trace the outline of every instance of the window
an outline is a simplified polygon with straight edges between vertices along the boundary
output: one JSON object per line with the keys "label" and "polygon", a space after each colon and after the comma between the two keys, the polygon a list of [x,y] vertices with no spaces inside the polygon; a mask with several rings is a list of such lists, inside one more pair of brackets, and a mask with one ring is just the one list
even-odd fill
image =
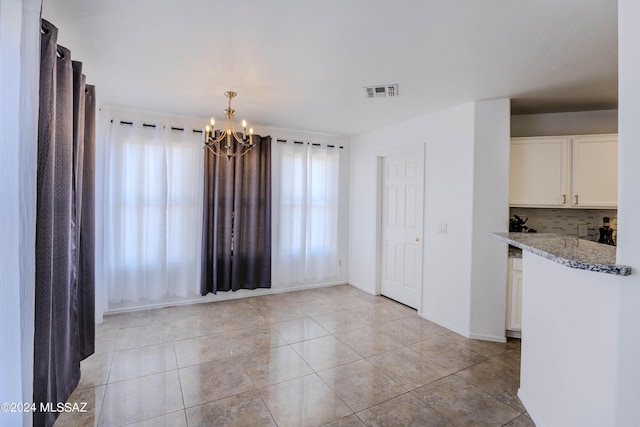
{"label": "window", "polygon": [[336,278],[339,274],[338,237],[339,149],[316,144],[278,143],[274,152],[274,170],[278,175],[277,183],[279,194],[275,202],[277,230],[274,234],[275,242],[274,276],[278,284],[300,283],[325,281]]}
{"label": "window", "polygon": [[128,124],[113,123],[109,143],[105,222],[105,262],[109,302],[156,300],[169,296],[186,296],[198,294],[202,214],[202,145],[198,135],[190,135],[187,131],[165,130],[164,126],[144,126],[140,123]]}

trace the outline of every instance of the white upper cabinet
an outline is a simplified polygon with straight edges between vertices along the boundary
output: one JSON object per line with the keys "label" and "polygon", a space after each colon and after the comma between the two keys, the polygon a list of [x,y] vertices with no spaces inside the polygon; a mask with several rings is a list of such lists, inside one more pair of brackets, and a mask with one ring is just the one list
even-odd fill
{"label": "white upper cabinet", "polygon": [[596,207],[617,207],[617,202],[618,140],[617,135],[591,135],[572,138],[572,197],[571,202],[572,206],[585,208]]}
{"label": "white upper cabinet", "polygon": [[509,198],[511,206],[536,207],[612,208],[617,206],[617,135],[606,135],[512,138],[510,156],[510,191]]}
{"label": "white upper cabinet", "polygon": [[564,137],[536,137],[534,138],[515,138],[511,139],[510,160],[510,187],[509,198],[511,206],[530,206],[561,207],[565,205],[568,200],[567,188],[568,180],[568,139]]}

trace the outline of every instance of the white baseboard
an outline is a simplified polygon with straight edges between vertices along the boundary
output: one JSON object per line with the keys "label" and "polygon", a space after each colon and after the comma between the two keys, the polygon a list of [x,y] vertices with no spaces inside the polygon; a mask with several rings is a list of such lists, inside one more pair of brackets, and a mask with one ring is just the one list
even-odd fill
{"label": "white baseboard", "polygon": [[440,320],[424,314],[425,313],[419,313],[419,316],[436,324],[466,337],[468,336],[466,331],[462,331],[453,326],[441,321]]}
{"label": "white baseboard", "polygon": [[506,336],[510,338],[516,338],[521,339],[522,335],[522,332],[517,330],[506,330]]}
{"label": "white baseboard", "polygon": [[168,307],[229,300],[281,293],[340,285],[348,283],[342,281],[316,284],[297,285],[285,288],[261,288],[253,290],[240,290],[233,292],[219,292],[215,295],[210,293],[204,296],[195,295],[191,297],[171,297],[156,301],[147,301],[124,303],[112,303],[105,315],[109,315],[125,313],[144,310],[155,309]]}
{"label": "white baseboard", "polygon": [[379,296],[381,294],[377,294],[369,288],[364,287],[357,283],[352,282],[348,282],[348,284],[362,291],[367,293],[367,294],[375,296]]}
{"label": "white baseboard", "polygon": [[526,395],[521,388],[519,388],[517,394],[518,397],[522,403],[530,417],[536,426],[543,426],[548,425],[543,423],[541,419],[536,415],[536,410],[531,405]]}
{"label": "white baseboard", "polygon": [[486,341],[502,343],[506,343],[507,341],[506,336],[498,336],[479,334],[473,334],[473,333],[468,336],[468,338]]}
{"label": "white baseboard", "polygon": [[429,316],[422,313],[423,312],[418,312],[419,316],[425,319],[435,323],[452,331],[467,338],[495,342],[504,343],[507,341],[505,336],[498,336],[478,334],[474,334],[467,331],[461,330],[447,323],[435,318]]}

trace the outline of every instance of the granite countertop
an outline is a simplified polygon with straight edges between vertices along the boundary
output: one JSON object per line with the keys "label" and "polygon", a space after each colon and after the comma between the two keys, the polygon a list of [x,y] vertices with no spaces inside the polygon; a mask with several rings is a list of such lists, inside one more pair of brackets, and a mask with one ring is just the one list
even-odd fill
{"label": "granite countertop", "polygon": [[494,237],[511,245],[533,253],[560,264],[573,268],[624,276],[631,274],[631,267],[616,264],[616,247],[581,239],[572,236],[550,233],[493,233]]}

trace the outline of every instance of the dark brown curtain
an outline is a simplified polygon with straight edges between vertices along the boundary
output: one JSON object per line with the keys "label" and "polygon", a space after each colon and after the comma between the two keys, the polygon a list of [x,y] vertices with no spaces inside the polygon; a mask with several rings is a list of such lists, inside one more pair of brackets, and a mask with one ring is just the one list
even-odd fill
{"label": "dark brown curtain", "polygon": [[[87,142],[84,137],[88,129],[94,129],[93,121],[88,127],[84,125],[85,114],[95,116],[95,104],[92,100],[88,109],[85,94],[86,89],[80,63],[72,63],[69,50],[57,45],[57,28],[43,19],[42,24],[40,78],[40,97],[38,134],[36,240],[35,332],[34,353],[34,403],[65,402],[80,380],[80,360],[93,352],[93,332],[80,334],[80,316],[88,316],[82,319],[83,324],[93,323],[94,300],[86,297],[93,294],[93,267],[80,269],[78,261],[82,253],[87,256],[87,250],[81,250],[87,239],[93,242],[93,229],[85,229],[84,235],[82,224],[84,210],[93,210],[82,198],[83,193],[92,191],[93,177],[85,175],[92,173],[93,161],[85,157],[93,154],[94,136]],[[57,413],[35,411],[34,426],[52,426],[57,417]]]}
{"label": "dark brown curtain", "polygon": [[78,283],[78,298],[79,344],[81,359],[85,359],[94,353],[95,347],[94,343],[95,339],[95,155],[96,111],[95,86],[86,84],[84,93],[85,107],[83,155],[79,157],[79,168],[82,168],[82,184],[75,194],[81,203],[80,215],[78,265],[77,271]]}
{"label": "dark brown curtain", "polygon": [[271,137],[254,136],[254,141],[260,141],[249,153],[241,157],[229,159],[213,155],[209,150],[205,150],[204,167],[204,204],[201,291],[202,295],[212,292],[246,289],[271,288]]}

